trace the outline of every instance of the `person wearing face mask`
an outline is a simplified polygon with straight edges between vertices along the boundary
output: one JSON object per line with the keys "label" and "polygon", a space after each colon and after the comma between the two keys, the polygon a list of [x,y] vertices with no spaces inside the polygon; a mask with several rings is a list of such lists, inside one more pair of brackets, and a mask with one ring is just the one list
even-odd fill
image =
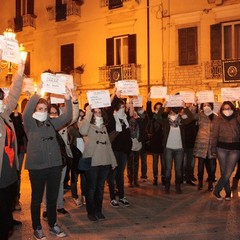
{"label": "person wearing face mask", "polygon": [[[107,110],[108,116],[108,120],[107,129],[110,137],[112,132],[115,132],[115,138],[111,140],[112,148],[118,165],[116,169],[110,171],[108,178],[109,191],[110,195],[110,205],[115,208],[119,208],[119,202],[126,207],[130,205],[125,195],[124,186],[124,173],[126,166],[128,157],[131,152],[132,146],[132,141],[129,126],[129,119],[133,116],[134,110],[131,99],[128,105],[130,110],[127,113],[126,109],[126,104],[124,100],[119,97],[121,97],[121,93],[115,89],[114,94],[110,97],[112,98],[111,107]],[[119,201],[116,200],[116,195],[119,197]],[[117,184],[115,189],[115,182]],[[117,187],[117,193],[115,192]]]}
{"label": "person wearing face mask", "polygon": [[225,200],[231,200],[231,191],[230,184],[229,180],[234,169],[237,163],[240,156],[240,142],[239,138],[240,134],[240,117],[233,103],[229,101],[224,101],[220,109],[219,117],[215,121],[213,132],[211,139],[212,143],[212,147],[211,150],[213,155],[217,156],[220,166],[221,176],[216,185],[213,193],[218,200],[222,200],[220,193],[224,188],[225,192]]}
{"label": "person wearing face mask", "polygon": [[4,91],[0,88],[0,142],[1,146],[0,161],[0,239],[4,240],[8,240],[15,227],[19,227],[23,224],[21,222],[14,219],[12,212],[15,200],[18,193],[18,171],[20,170],[17,147],[17,139],[16,134],[13,123],[10,117],[9,117],[12,112],[16,106],[19,98],[21,94],[21,90],[24,77],[24,63],[19,63],[17,73],[12,80],[12,83],[10,87],[8,96],[5,97]]}
{"label": "person wearing face mask", "polygon": [[201,103],[200,108],[201,111],[197,114],[196,113],[195,118],[198,122],[198,131],[195,142],[194,147],[194,156],[198,158],[198,189],[201,190],[203,189],[203,185],[204,167],[205,166],[207,171],[208,177],[208,191],[212,191],[213,189],[213,183],[215,179],[216,163],[216,157],[214,157],[211,153],[212,142],[211,141],[211,135],[213,131],[214,125],[214,121],[217,116],[213,111],[213,103]]}
{"label": "person wearing face mask", "polygon": [[40,98],[40,94],[36,93],[31,97],[26,106],[23,113],[23,121],[26,134],[28,138],[27,153],[25,167],[29,172],[29,176],[30,180],[32,193],[31,194],[31,209],[32,227],[34,231],[34,237],[37,239],[45,239],[45,235],[43,231],[40,219],[40,212],[41,204],[45,186],[46,188],[47,210],[47,217],[50,233],[51,233],[59,237],[65,237],[66,233],[61,230],[56,221],[56,208],[62,169],[62,160],[60,148],[56,136],[56,132],[63,128],[66,124],[70,122],[72,118],[72,104],[69,90],[67,90],[65,96],[65,107],[62,114],[56,118],[50,118],[48,115],[48,103],[46,99]]}
{"label": "person wearing face mask", "polygon": [[[190,123],[194,118],[191,112],[188,108],[184,108],[184,111],[187,117],[183,119],[180,113],[182,109],[181,107],[170,107],[169,111],[167,116],[163,116],[163,140],[164,154],[164,158],[166,165],[165,178],[166,176],[165,185],[165,192],[170,194],[170,187],[172,167],[174,161],[175,171],[175,185],[176,193],[181,194],[182,192],[181,188],[182,174],[183,163],[185,144],[185,137],[184,126]],[[163,110],[158,113],[159,114],[163,114]]]}
{"label": "person wearing face mask", "polygon": [[96,108],[92,110],[90,104],[86,108],[86,114],[83,120],[79,124],[79,133],[83,136],[84,140],[84,145],[83,158],[91,157],[92,159],[91,165],[90,169],[85,171],[86,187],[86,207],[88,219],[91,221],[101,221],[106,219],[102,212],[103,197],[104,191],[104,184],[106,180],[109,173],[110,169],[116,169],[117,164],[111,145],[107,131],[106,126],[107,120],[106,115],[103,109]]}

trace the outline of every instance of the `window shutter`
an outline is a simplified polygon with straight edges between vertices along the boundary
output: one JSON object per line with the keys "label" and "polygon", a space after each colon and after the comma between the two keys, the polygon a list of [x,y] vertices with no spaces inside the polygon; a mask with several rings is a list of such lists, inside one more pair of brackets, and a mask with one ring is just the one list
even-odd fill
{"label": "window shutter", "polygon": [[68,44],[66,45],[62,45],[61,48],[61,71],[68,73],[74,69],[74,44]]}
{"label": "window shutter", "polygon": [[114,64],[114,42],[113,38],[110,38],[106,39],[106,52],[107,62],[106,60],[107,64],[106,62],[107,66],[115,65]]}
{"label": "window shutter", "polygon": [[179,65],[190,65],[197,64],[198,62],[198,57],[197,38],[197,27],[194,27],[190,28],[186,28],[180,29],[178,30],[179,38]]}
{"label": "window shutter", "polygon": [[210,44],[211,50],[210,48],[211,54],[211,60],[220,60],[222,57],[222,50],[221,33],[221,24],[214,24],[216,25],[211,25],[210,32]]}
{"label": "window shutter", "polygon": [[27,14],[30,14],[34,15],[34,0],[27,0]]}
{"label": "window shutter", "polygon": [[129,35],[128,40],[128,52],[129,50],[128,56],[129,60],[128,61],[129,63],[133,63],[136,64],[136,34],[131,34],[133,35]]}

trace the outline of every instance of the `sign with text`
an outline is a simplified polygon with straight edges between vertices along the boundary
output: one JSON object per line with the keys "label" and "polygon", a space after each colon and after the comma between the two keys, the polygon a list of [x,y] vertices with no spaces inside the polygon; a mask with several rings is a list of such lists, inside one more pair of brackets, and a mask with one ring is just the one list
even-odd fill
{"label": "sign with text", "polygon": [[58,104],[65,103],[65,97],[63,95],[55,94],[51,94],[50,96],[50,100],[51,104]]}
{"label": "sign with text", "polygon": [[97,108],[102,108],[111,106],[110,94],[108,90],[94,90],[92,91],[88,91],[87,93],[88,103],[91,105],[92,109]]}
{"label": "sign with text", "polygon": [[143,97],[142,96],[138,96],[135,98],[133,98],[133,107],[142,107],[143,105]]}
{"label": "sign with text", "polygon": [[236,88],[221,88],[221,95],[222,101],[233,101],[240,100],[240,88],[238,87]]}
{"label": "sign with text", "polygon": [[161,86],[152,86],[150,92],[151,99],[156,98],[156,99],[161,98],[166,98],[167,92],[167,87]]}
{"label": "sign with text", "polygon": [[68,89],[74,89],[74,87],[73,76],[69,74],[65,74],[57,73],[56,76],[62,78],[62,81],[66,80],[64,81],[66,81],[66,85]]}
{"label": "sign with text", "polygon": [[166,102],[166,107],[183,107],[183,97],[180,95],[167,95],[166,98],[167,104]]}
{"label": "sign with text", "polygon": [[35,88],[33,80],[33,78],[24,78],[23,82],[22,91],[23,92],[28,92],[32,93],[30,92],[35,92]]}
{"label": "sign with text", "polygon": [[194,103],[195,101],[195,93],[190,91],[181,91],[180,94],[183,98],[183,101],[186,103]]}
{"label": "sign with text", "polygon": [[0,48],[2,51],[2,60],[3,60],[17,64],[19,63],[21,58],[20,57],[19,47],[18,42],[17,40],[10,40],[5,38],[5,36],[1,35],[0,36]]}
{"label": "sign with text", "polygon": [[42,86],[42,90],[45,92],[59,94],[64,95],[66,92],[66,78],[64,78],[54,75],[56,74],[47,73],[43,73],[41,74]]}
{"label": "sign with text", "polygon": [[121,92],[121,95],[128,96],[138,96],[139,92],[139,89],[138,84],[136,80],[122,80],[115,83],[115,84],[117,88],[117,90]]}
{"label": "sign with text", "polygon": [[206,91],[201,91],[197,92],[196,97],[197,95],[198,103],[203,103],[214,102],[214,94],[212,90],[204,90]]}

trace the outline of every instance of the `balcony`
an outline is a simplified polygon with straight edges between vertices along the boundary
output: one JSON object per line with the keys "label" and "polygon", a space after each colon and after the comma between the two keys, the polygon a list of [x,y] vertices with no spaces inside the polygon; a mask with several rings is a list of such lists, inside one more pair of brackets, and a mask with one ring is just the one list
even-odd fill
{"label": "balcony", "polygon": [[35,28],[36,28],[36,21],[35,23],[36,16],[32,14],[27,14],[22,16],[23,20],[23,27],[27,27],[29,26]]}
{"label": "balcony", "polygon": [[205,67],[205,78],[208,79],[221,79],[223,74],[222,61],[223,60],[210,60],[212,61],[208,61],[204,63]]}
{"label": "balcony", "polygon": [[[129,80],[133,79],[138,81],[139,83],[141,80],[141,65],[139,64],[123,64],[121,65],[107,66],[99,67],[99,82],[102,83],[108,83],[113,84],[118,80]],[[114,76],[115,74],[116,78]]]}

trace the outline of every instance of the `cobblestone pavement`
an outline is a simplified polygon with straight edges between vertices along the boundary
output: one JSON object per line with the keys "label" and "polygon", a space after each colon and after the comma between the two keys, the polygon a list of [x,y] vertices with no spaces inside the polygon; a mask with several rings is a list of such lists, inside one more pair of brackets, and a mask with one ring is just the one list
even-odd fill
{"label": "cobblestone pavement", "polygon": [[[58,223],[64,230],[67,234],[66,240],[96,240],[112,239],[117,240],[130,239],[134,239],[192,240],[224,240],[236,240],[240,239],[240,207],[239,192],[235,193],[231,201],[218,201],[211,193],[207,191],[207,183],[205,182],[203,190],[199,191],[196,187],[183,184],[182,186],[183,194],[176,194],[172,183],[170,194],[165,194],[163,185],[153,186],[151,169],[152,167],[150,156],[148,159],[149,181],[141,183],[139,188],[129,188],[126,179],[125,184],[125,188],[126,196],[130,203],[129,207],[120,206],[119,208],[112,208],[109,203],[109,196],[107,184],[105,190],[103,208],[103,212],[106,217],[106,221],[91,222],[87,219],[85,205],[77,209],[68,191],[65,195],[65,209],[71,213],[68,217],[58,215]],[[15,219],[21,220],[23,224],[22,228],[15,230],[10,240],[23,240],[34,239],[31,226],[30,205],[31,193],[27,170],[23,170],[22,175],[21,199],[22,211],[14,212]],[[47,223],[42,220],[43,229],[48,240],[58,239],[49,233]]]}

